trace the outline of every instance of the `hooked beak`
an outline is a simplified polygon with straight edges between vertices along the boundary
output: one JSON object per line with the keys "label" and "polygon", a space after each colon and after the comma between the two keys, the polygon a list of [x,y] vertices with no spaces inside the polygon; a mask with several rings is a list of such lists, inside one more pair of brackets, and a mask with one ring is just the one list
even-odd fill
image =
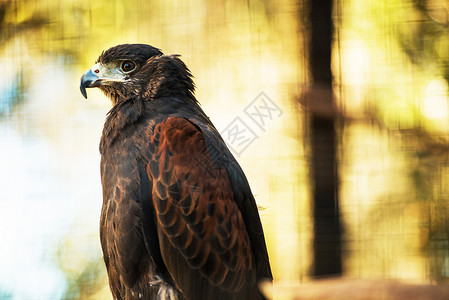
{"label": "hooked beak", "polygon": [[87,95],[86,88],[91,88],[100,86],[102,80],[89,69],[89,70],[85,72],[81,78],[80,85],[80,90],[83,96],[87,99]]}

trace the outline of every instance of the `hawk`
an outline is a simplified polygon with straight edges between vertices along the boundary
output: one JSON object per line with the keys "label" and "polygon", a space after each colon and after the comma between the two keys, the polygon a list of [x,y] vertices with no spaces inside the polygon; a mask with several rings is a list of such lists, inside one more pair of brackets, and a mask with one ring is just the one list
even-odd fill
{"label": "hawk", "polygon": [[87,98],[86,88],[98,87],[111,101],[113,106],[107,115],[100,143],[103,201],[100,223],[100,238],[111,291],[115,299],[264,299],[258,289],[257,282],[264,278],[273,279],[262,227],[255,200],[243,171],[230,152],[215,127],[201,108],[194,95],[194,85],[190,71],[177,55],[165,55],[157,48],[143,44],[122,44],[104,51],[93,66],[83,74],[80,85],[81,93]]}

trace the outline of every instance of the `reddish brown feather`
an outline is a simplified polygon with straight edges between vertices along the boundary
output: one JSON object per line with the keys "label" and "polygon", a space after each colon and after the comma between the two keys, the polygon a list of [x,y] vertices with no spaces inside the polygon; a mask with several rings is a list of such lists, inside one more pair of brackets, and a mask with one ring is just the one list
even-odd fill
{"label": "reddish brown feather", "polygon": [[100,235],[112,292],[116,299],[156,299],[167,293],[182,299],[262,299],[257,289],[256,278],[272,277],[262,229],[255,202],[245,176],[208,118],[198,105],[193,93],[194,87],[190,71],[176,56],[166,56],[146,45],[120,45],[105,52],[100,59],[104,62],[125,57],[135,60],[141,68],[131,75],[131,80],[101,87],[114,104],[106,120],[100,147],[102,158],[101,168],[103,191],[103,202]]}
{"label": "reddish brown feather", "polygon": [[[220,285],[224,289],[234,293],[239,290],[245,285],[252,285],[254,282],[245,282],[248,278],[248,272],[254,273],[254,262],[248,237],[241,214],[234,200],[232,188],[225,170],[216,168],[210,158],[204,139],[200,130],[187,120],[182,118],[170,117],[155,126],[151,142],[155,147],[155,152],[150,159],[147,171],[153,182],[153,203],[156,210],[156,219],[161,231],[181,258],[184,263],[195,269],[214,286]],[[178,258],[176,264],[166,263],[169,271],[174,275],[178,267]],[[173,276],[180,290],[184,289],[181,283],[186,281]]]}

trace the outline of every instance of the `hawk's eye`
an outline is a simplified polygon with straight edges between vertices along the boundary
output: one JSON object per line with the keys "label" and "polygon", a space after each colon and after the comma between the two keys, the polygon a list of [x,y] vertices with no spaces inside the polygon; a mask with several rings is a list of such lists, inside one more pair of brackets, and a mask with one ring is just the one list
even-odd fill
{"label": "hawk's eye", "polygon": [[126,73],[133,71],[136,67],[136,65],[133,61],[129,60],[126,60],[122,62],[121,66],[121,70]]}

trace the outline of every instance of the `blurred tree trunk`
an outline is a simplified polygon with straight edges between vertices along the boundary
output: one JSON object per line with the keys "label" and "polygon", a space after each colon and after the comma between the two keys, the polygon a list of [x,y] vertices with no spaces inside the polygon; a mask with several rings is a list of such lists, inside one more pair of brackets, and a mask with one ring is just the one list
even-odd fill
{"label": "blurred tree trunk", "polygon": [[314,222],[313,260],[312,276],[320,276],[341,274],[342,270],[341,257],[341,237],[338,194],[338,176],[336,158],[336,134],[334,126],[335,114],[323,113],[323,111],[332,112],[334,106],[332,89],[331,52],[333,32],[332,13],[332,0],[309,0],[310,13],[309,22],[311,29],[309,48],[309,65],[313,83],[309,91],[307,100],[314,107],[322,108],[309,110],[310,124],[310,135],[312,155],[312,172],[314,186],[313,193],[313,216]]}

